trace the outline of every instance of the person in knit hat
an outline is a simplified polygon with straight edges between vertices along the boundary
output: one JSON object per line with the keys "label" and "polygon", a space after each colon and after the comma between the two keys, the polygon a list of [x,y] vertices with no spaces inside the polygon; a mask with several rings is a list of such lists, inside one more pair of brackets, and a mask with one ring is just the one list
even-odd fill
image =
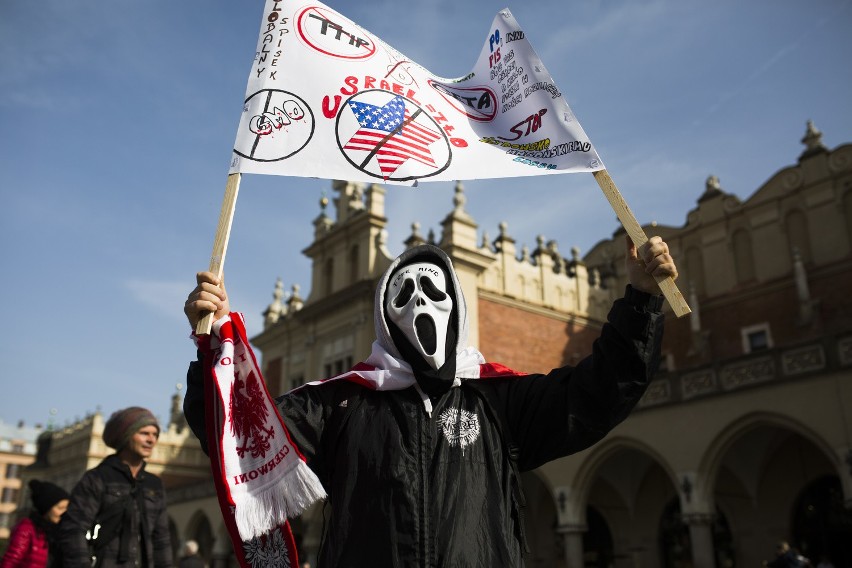
{"label": "person in knit hat", "polygon": [[155,416],[147,409],[140,407],[130,407],[113,413],[105,425],[102,438],[107,446],[120,451],[131,439],[134,434],[143,428],[149,426],[153,426],[159,436],[159,425]]}
{"label": "person in knit hat", "polygon": [[34,479],[29,482],[30,494],[34,509],[29,516],[21,520],[12,530],[7,549],[0,562],[1,568],[43,568],[48,566],[50,558],[54,555],[55,529],[67,508],[70,496],[64,489],[52,483]]}
{"label": "person in knit hat", "polygon": [[[72,492],[70,503],[59,529],[64,567],[88,568],[93,565],[105,568],[114,567],[167,568],[172,566],[172,550],[167,518],[165,493],[161,479],[145,470],[146,459],[150,458],[156,446],[160,432],[159,423],[151,411],[141,407],[132,406],[113,413],[106,422],[103,433],[103,442],[117,452],[105,458],[99,465],[85,473]],[[86,533],[98,524],[97,538],[90,542],[86,538]]]}

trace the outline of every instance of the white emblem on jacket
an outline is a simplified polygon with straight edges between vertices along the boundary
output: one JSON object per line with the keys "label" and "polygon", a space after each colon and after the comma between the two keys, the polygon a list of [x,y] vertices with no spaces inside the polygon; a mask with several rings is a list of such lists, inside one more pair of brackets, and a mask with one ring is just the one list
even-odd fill
{"label": "white emblem on jacket", "polygon": [[478,438],[480,434],[480,424],[477,414],[464,410],[460,410],[456,408],[448,408],[439,415],[438,423],[447,441],[451,447],[460,446],[463,454],[465,448],[475,442]]}

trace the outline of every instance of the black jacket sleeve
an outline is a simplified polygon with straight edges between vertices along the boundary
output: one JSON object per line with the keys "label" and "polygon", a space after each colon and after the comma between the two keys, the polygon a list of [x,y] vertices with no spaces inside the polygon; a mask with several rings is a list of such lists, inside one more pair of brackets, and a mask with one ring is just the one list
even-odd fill
{"label": "black jacket sleeve", "polygon": [[185,417],[189,426],[193,433],[199,440],[203,451],[208,454],[205,420],[205,409],[202,358],[200,350],[198,353],[198,360],[190,363],[187,372],[187,388],[184,400],[183,408]]}
{"label": "black jacket sleeve", "polygon": [[85,533],[92,527],[101,505],[101,497],[104,492],[104,483],[100,475],[94,470],[88,470],[73,489],[67,511],[63,514],[58,530],[58,536],[64,568],[88,568],[92,565]]}
{"label": "black jacket sleeve", "polygon": [[601,331],[593,346],[593,352],[575,367],[566,366],[547,373],[522,378],[480,382],[481,388],[491,401],[519,452],[518,463],[522,471],[533,469],[547,462],[585,449],[602,439],[609,431],[626,418],[642,396],[659,364],[663,327],[662,298],[637,291],[628,286],[625,297],[615,302]]}

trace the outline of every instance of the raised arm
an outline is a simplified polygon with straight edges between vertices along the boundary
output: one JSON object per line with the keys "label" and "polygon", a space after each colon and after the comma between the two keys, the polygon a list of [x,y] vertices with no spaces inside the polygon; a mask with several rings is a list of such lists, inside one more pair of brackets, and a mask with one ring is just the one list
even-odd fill
{"label": "raised arm", "polygon": [[625,296],[614,303],[592,352],[575,367],[567,366],[553,370],[549,373],[491,383],[483,381],[483,388],[502,417],[513,441],[520,449],[519,464],[522,470],[531,469],[551,460],[580,451],[599,441],[613,428],[627,417],[642,396],[659,364],[663,327],[662,300],[654,276],[677,276],[677,269],[666,244],[658,237],[654,237],[638,250],[628,238],[625,259],[630,283],[625,292]]}
{"label": "raised arm", "polygon": [[[229,301],[223,282],[211,272],[198,272],[196,276],[196,286],[189,294],[184,306],[184,312],[192,330],[196,329],[197,322],[210,312],[214,313],[213,322],[230,313]],[[202,356],[199,352],[199,360],[191,362],[187,375],[187,388],[184,400],[184,414],[191,429],[199,440],[203,450],[207,453],[207,446],[205,418],[203,374],[200,360]]]}

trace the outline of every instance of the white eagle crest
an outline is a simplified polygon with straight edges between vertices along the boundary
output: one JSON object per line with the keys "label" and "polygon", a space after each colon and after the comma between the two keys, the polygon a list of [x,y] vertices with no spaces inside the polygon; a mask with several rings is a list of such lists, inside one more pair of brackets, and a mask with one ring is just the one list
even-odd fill
{"label": "white eagle crest", "polygon": [[473,443],[478,439],[480,432],[480,426],[477,414],[465,410],[453,408],[448,408],[441,413],[439,417],[438,422],[447,441],[453,447],[460,446],[464,456],[464,449]]}

